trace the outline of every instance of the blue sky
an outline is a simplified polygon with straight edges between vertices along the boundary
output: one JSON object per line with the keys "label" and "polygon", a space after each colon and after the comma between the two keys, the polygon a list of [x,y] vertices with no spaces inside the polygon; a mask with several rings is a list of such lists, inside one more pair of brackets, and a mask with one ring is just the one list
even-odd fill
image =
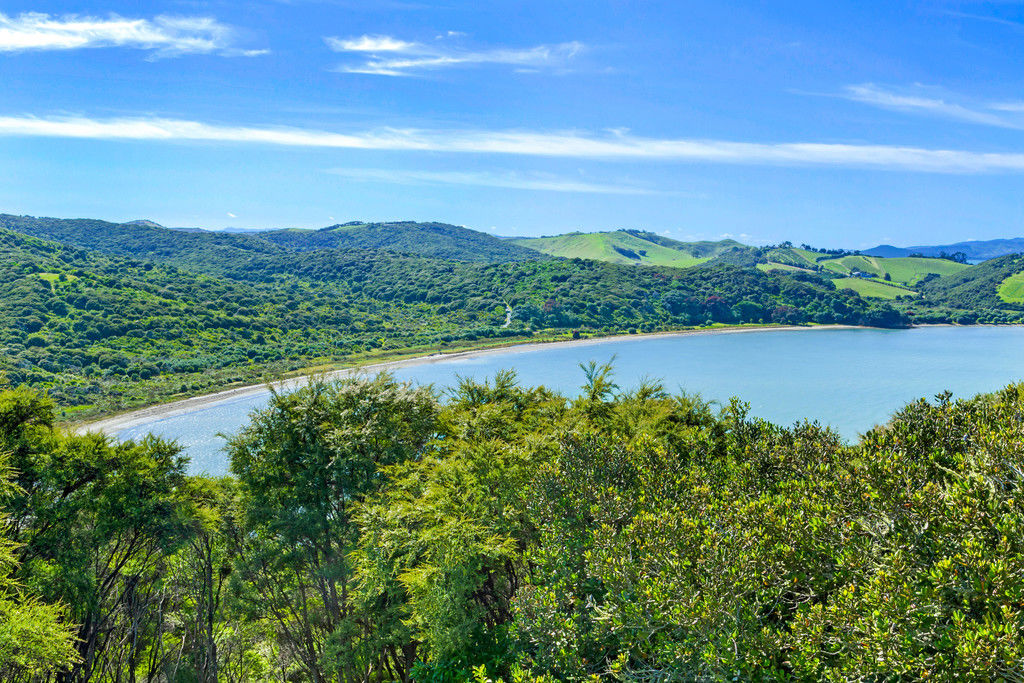
{"label": "blue sky", "polygon": [[310,0],[235,2],[39,2],[5,2],[0,11],[0,212],[122,220],[149,218],[171,226],[316,227],[352,220],[441,220],[509,236],[634,227],[691,240],[730,236],[756,244],[783,240],[856,248],[883,242],[905,245],[1024,235],[1024,2],[517,2]]}

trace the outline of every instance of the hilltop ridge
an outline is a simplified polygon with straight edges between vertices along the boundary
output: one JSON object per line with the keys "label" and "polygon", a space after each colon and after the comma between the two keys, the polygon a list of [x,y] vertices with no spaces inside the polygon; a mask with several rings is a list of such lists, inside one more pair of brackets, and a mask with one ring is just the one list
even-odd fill
{"label": "hilltop ridge", "polygon": [[531,238],[518,238],[511,240],[514,244],[553,256],[568,258],[584,258],[622,264],[680,267],[689,267],[698,265],[730,249],[744,246],[733,240],[690,242],[682,242],[657,234],[639,230],[621,229],[608,232],[576,232],[559,235]]}
{"label": "hilltop ridge", "polygon": [[967,259],[974,261],[982,261],[1014,253],[1024,252],[1024,237],[984,240],[971,240],[942,245],[927,245],[904,247],[898,247],[886,244],[877,246],[860,252],[868,256],[895,257],[917,255],[932,257],[937,257],[944,253],[948,254],[963,253]]}

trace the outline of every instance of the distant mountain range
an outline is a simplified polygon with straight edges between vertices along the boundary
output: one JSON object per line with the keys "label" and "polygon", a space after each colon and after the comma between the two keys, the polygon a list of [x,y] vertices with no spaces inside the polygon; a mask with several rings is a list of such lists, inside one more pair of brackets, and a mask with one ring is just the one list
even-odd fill
{"label": "distant mountain range", "polygon": [[868,250],[861,250],[862,254],[887,258],[909,256],[913,254],[935,257],[943,253],[950,254],[962,251],[970,261],[982,261],[1005,255],[1024,252],[1024,238],[1017,238],[967,241],[943,245],[928,245],[904,247],[897,247],[890,245],[880,245]]}

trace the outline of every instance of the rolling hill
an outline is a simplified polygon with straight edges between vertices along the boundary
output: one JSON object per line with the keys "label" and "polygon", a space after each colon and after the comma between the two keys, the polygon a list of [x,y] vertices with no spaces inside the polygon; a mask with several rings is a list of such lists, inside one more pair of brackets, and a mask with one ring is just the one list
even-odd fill
{"label": "rolling hill", "polygon": [[914,287],[923,280],[958,274],[972,266],[941,258],[868,256],[861,254],[846,254],[837,256],[805,249],[785,246],[764,249],[763,256],[768,262],[758,264],[758,268],[765,271],[814,272],[829,276],[837,287],[852,289],[867,298],[892,299],[903,296],[919,297]]}
{"label": "rolling hill", "polygon": [[47,390],[67,410],[109,411],[241,382],[257,382],[298,368],[334,364],[389,352],[434,352],[443,347],[567,334],[572,331],[602,334],[655,331],[714,324],[761,323],[832,323],[904,326],[907,315],[840,289],[818,274],[765,273],[750,267],[709,263],[699,268],[636,267],[593,260],[542,258],[501,263],[463,262],[403,254],[383,249],[325,248],[302,252],[250,236],[186,233],[143,225],[127,226],[99,221],[7,220],[26,230],[64,234],[67,242],[35,238],[18,231],[0,229],[0,374],[12,385],[27,383]]}
{"label": "rolling hill", "polygon": [[921,283],[918,288],[928,299],[936,304],[953,308],[974,310],[1001,309],[1023,310],[1024,305],[1016,301],[1017,284],[1024,269],[1024,254],[1008,254],[971,267],[953,275],[931,279]]}
{"label": "rolling hill", "polygon": [[119,223],[90,219],[39,218],[27,216],[0,215],[0,227],[36,237],[114,255],[167,262],[186,267],[197,267],[205,272],[225,273],[243,267],[254,259],[328,249],[378,250],[456,261],[489,263],[534,260],[545,256],[488,234],[457,226],[438,223],[397,222],[393,223],[354,223],[313,230],[294,229],[256,232],[223,232],[166,228],[150,221]]}
{"label": "rolling hill", "polygon": [[535,238],[523,238],[511,240],[515,245],[553,256],[568,258],[581,258],[621,264],[688,268],[702,263],[730,248],[743,245],[732,240],[724,240],[720,242],[681,242],[651,233],[634,230],[620,230],[612,232],[577,233]]}
{"label": "rolling hill", "polygon": [[860,255],[848,255],[839,258],[820,261],[822,267],[845,277],[857,272],[868,273],[884,279],[887,274],[894,283],[912,286],[930,274],[942,276],[955,274],[971,267],[945,259],[913,257],[898,257],[888,258]]}
{"label": "rolling hill", "polygon": [[531,260],[544,257],[535,251],[491,235],[464,227],[434,222],[421,223],[405,221],[386,223],[347,223],[316,230],[291,229],[262,232],[259,237],[291,251],[311,251],[320,249],[341,248],[387,250],[420,256],[470,262],[505,262]]}
{"label": "rolling hill", "polygon": [[895,286],[876,279],[866,279],[855,277],[837,278],[832,280],[838,289],[851,289],[866,298],[874,298],[891,300],[903,296],[920,297],[917,292],[903,287]]}
{"label": "rolling hill", "polygon": [[799,268],[815,270],[819,259],[824,258],[821,254],[801,248],[789,247],[770,248],[765,254],[769,263],[780,264]]}

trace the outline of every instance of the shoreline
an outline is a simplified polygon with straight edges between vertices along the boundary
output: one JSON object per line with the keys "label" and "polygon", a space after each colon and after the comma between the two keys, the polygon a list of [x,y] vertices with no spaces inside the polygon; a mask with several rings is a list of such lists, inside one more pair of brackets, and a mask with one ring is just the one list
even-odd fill
{"label": "shoreline", "polygon": [[554,346],[581,347],[619,340],[653,339],[666,337],[709,336],[761,332],[781,332],[850,329],[869,329],[862,326],[844,325],[782,325],[778,326],[743,326],[658,332],[642,334],[622,334],[582,339],[517,343],[496,348],[478,349],[440,353],[342,368],[319,373],[311,373],[267,383],[253,384],[168,402],[105,417],[68,427],[73,433],[101,432],[112,436],[119,432],[150,422],[162,420],[225,403],[268,393],[270,389],[288,391],[300,387],[311,377],[318,376],[329,380],[347,377],[365,372],[370,374],[396,368],[409,367],[503,354],[517,354],[541,350]]}

